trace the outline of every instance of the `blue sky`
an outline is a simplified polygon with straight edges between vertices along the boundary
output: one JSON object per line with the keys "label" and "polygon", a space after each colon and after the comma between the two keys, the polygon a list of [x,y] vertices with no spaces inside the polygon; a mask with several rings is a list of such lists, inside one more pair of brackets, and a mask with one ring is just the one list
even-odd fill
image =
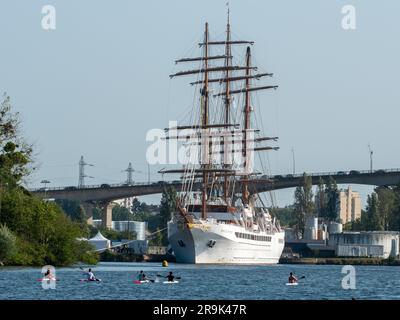
{"label": "blue sky", "polygon": [[[146,132],[152,128],[164,128],[170,120],[180,119],[182,114],[192,102],[193,95],[187,79],[170,80],[168,75],[177,70],[173,61],[189,52],[202,36],[204,22],[209,21],[211,36],[224,34],[226,14],[225,0],[113,1],[86,0],[42,1],[2,0],[0,4],[0,91],[10,94],[15,109],[20,112],[25,135],[35,146],[38,171],[28,180],[29,186],[39,186],[42,179],[50,180],[52,186],[76,185],[78,180],[78,162],[81,155],[96,167],[87,168],[87,173],[95,177],[86,183],[119,183],[127,177],[123,171],[131,161],[136,171],[133,178],[139,182],[148,179],[145,152],[148,145],[145,140]],[[400,1],[336,1],[304,0],[248,1],[230,0],[231,20],[234,35],[256,41],[253,51],[258,64],[275,75],[274,81],[280,88],[272,94],[258,94],[263,109],[263,122],[268,132],[279,136],[279,151],[269,155],[272,174],[292,172],[292,147],[295,151],[296,172],[312,172],[359,169],[369,169],[368,143],[373,147],[375,168],[399,168],[400,149],[397,143],[400,93],[398,85],[400,46],[398,39],[400,24],[398,17]],[[55,5],[57,17],[56,30],[46,31],[41,28],[41,7],[46,4]],[[357,16],[357,29],[348,31],[341,29],[342,5],[355,5]],[[291,202],[293,190],[275,192],[280,205]],[[365,198],[371,187],[353,186]],[[161,180],[156,167],[152,169],[152,180]]]}

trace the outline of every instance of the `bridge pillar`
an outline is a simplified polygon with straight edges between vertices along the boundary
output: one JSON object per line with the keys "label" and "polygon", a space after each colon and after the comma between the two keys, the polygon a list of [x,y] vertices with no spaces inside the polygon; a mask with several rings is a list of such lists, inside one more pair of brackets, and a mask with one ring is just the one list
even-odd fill
{"label": "bridge pillar", "polygon": [[103,203],[102,214],[102,227],[104,228],[111,229],[112,227],[112,210],[115,205],[114,203],[110,202],[106,203]]}
{"label": "bridge pillar", "polygon": [[87,221],[87,224],[92,225],[93,225],[93,211],[94,207],[95,207],[93,203],[89,202],[84,202],[81,204],[85,212]]}

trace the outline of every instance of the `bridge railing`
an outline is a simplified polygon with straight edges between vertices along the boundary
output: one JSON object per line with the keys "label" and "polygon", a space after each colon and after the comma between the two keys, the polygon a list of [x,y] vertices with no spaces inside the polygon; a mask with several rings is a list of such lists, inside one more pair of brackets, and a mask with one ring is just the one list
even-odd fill
{"label": "bridge railing", "polygon": [[[387,173],[394,173],[392,172],[400,173],[400,168],[395,168],[391,169],[386,169],[366,170],[355,170],[341,171],[329,172],[311,173],[307,173],[306,171],[306,175],[311,177],[328,176],[340,176],[351,175],[366,174]],[[273,178],[299,178],[303,176],[303,173],[299,174],[284,174],[270,175],[264,177]]]}
{"label": "bridge railing", "polygon": [[116,187],[125,187],[144,186],[148,186],[163,185],[167,184],[168,185],[180,183],[180,181],[175,180],[173,181],[161,181],[149,183],[147,182],[137,182],[130,184],[125,183],[113,184],[104,184],[90,185],[86,185],[82,187],[75,186],[53,187],[49,187],[43,188],[45,187],[37,188],[29,188],[29,191],[33,192],[56,191],[62,190],[67,191],[83,190],[90,189],[104,189]]}
{"label": "bridge railing", "polygon": [[[179,184],[181,181],[175,180],[173,181],[160,181],[151,183],[145,182],[136,182],[132,184],[123,183],[115,184],[107,184],[87,185],[83,187],[69,186],[62,187],[40,188],[32,188],[28,190],[32,192],[65,191],[85,190],[90,189],[103,189],[119,187],[149,186]],[[394,173],[392,172],[400,173],[400,168],[394,168],[392,169],[388,169],[366,170],[358,170],[340,171],[332,172],[310,173],[306,173],[306,175],[311,177],[328,176],[339,176],[352,175],[363,174],[386,173]],[[262,175],[261,178],[265,177],[270,179],[289,178],[301,178],[303,175],[303,173],[299,174],[292,174]]]}

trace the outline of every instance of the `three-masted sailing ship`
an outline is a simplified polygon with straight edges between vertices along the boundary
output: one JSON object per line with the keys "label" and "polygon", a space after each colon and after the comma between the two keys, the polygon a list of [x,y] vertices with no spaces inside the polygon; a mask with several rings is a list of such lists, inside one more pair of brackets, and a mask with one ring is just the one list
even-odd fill
{"label": "three-masted sailing ship", "polygon": [[[204,40],[198,44],[203,54],[199,57],[178,59],[176,63],[197,63],[199,68],[172,74],[171,78],[191,75],[197,76],[197,80],[191,83],[200,95],[193,107],[192,120],[190,124],[166,129],[169,134],[166,139],[177,139],[184,142],[188,148],[187,161],[181,170],[163,170],[159,173],[181,174],[182,188],[178,194],[177,211],[168,223],[168,239],[177,261],[181,263],[212,264],[274,264],[278,262],[284,247],[284,233],[276,220],[272,218],[267,209],[252,187],[251,181],[257,173],[252,169],[254,152],[279,149],[275,147],[261,145],[267,141],[276,141],[277,137],[260,137],[260,130],[252,127],[254,108],[252,104],[252,95],[255,91],[277,89],[276,85],[254,86],[253,83],[265,77],[272,77],[272,73],[258,73],[251,60],[251,47],[254,41],[232,40],[228,13],[226,37],[223,41],[212,41],[209,37],[208,23],[205,24]],[[243,50],[244,62],[239,65],[234,58],[232,49]],[[211,53],[220,50],[216,55]]]}

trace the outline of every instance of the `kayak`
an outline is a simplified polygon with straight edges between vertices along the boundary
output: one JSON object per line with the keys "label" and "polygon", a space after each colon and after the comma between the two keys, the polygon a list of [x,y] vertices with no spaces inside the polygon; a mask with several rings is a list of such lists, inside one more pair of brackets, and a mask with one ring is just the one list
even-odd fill
{"label": "kayak", "polygon": [[296,286],[299,284],[296,282],[292,283],[286,283],[287,286]]}
{"label": "kayak", "polygon": [[102,280],[101,279],[91,280],[85,279],[81,279],[78,281],[85,282],[101,282]]}
{"label": "kayak", "polygon": [[163,284],[174,284],[179,283],[179,281],[175,281],[177,280],[173,281],[163,281]]}
{"label": "kayak", "polygon": [[149,283],[151,281],[149,280],[134,280],[134,283],[137,284]]}
{"label": "kayak", "polygon": [[37,279],[38,282],[44,282],[55,281],[59,281],[58,279],[54,278],[48,279],[50,278],[40,278],[42,279]]}

